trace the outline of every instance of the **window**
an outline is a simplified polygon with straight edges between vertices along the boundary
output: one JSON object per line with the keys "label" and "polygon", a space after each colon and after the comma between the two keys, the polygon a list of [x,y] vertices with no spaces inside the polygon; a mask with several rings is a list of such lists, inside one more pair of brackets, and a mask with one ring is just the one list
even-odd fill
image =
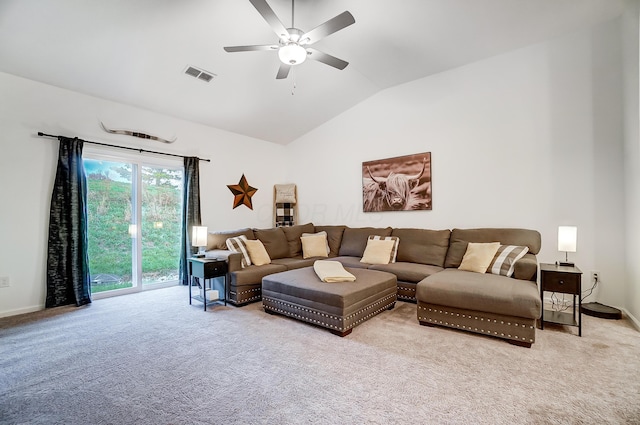
{"label": "window", "polygon": [[179,268],[183,166],[180,161],[164,161],[138,157],[118,156],[86,148],[83,156],[88,183],[88,248],[92,293],[98,297],[131,292],[177,284]]}

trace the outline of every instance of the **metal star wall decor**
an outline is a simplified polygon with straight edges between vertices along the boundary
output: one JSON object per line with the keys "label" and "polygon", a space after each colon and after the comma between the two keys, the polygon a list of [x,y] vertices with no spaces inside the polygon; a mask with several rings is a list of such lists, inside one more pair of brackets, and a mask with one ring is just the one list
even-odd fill
{"label": "metal star wall decor", "polygon": [[247,206],[249,209],[253,209],[251,197],[256,193],[258,189],[250,186],[247,181],[244,174],[243,174],[238,184],[236,185],[226,185],[229,189],[234,195],[234,202],[233,209],[237,208],[238,206],[243,205]]}

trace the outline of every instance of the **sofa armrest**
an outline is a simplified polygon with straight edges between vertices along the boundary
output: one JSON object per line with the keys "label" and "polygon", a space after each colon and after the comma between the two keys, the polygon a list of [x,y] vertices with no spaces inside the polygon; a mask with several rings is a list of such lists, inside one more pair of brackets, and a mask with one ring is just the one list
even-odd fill
{"label": "sofa armrest", "polygon": [[538,264],[536,256],[528,252],[526,255],[515,263],[514,270],[513,278],[517,279],[535,281],[537,280],[537,272]]}
{"label": "sofa armrest", "polygon": [[238,271],[242,269],[242,253],[239,253],[228,250],[222,250],[217,249],[206,251],[205,256],[208,258],[217,258],[225,260],[227,263],[228,268],[228,272]]}

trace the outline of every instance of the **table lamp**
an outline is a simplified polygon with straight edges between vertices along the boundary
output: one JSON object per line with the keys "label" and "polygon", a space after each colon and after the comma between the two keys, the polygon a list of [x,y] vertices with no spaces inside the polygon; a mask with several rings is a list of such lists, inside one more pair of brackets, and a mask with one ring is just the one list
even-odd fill
{"label": "table lamp", "polygon": [[191,245],[198,248],[198,253],[192,256],[200,258],[205,256],[205,249],[207,245],[208,228],[205,226],[193,226],[192,232],[192,236]]}
{"label": "table lamp", "polygon": [[577,242],[577,227],[573,226],[558,226],[558,251],[565,251],[565,261],[557,263],[561,266],[576,266],[573,262],[568,262],[568,252],[576,252]]}

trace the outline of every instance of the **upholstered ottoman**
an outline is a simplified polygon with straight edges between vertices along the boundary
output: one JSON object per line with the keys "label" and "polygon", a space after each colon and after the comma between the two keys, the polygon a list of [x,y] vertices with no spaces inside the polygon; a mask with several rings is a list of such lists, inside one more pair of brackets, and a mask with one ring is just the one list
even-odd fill
{"label": "upholstered ottoman", "polygon": [[397,281],[395,275],[384,272],[353,268],[346,269],[357,278],[354,282],[344,282],[326,283],[321,281],[312,266],[278,273],[264,277],[262,281],[262,300],[265,311],[272,314],[277,313],[323,327],[340,336],[345,336],[352,332],[352,328],[386,309],[392,309],[395,305],[397,294]]}

